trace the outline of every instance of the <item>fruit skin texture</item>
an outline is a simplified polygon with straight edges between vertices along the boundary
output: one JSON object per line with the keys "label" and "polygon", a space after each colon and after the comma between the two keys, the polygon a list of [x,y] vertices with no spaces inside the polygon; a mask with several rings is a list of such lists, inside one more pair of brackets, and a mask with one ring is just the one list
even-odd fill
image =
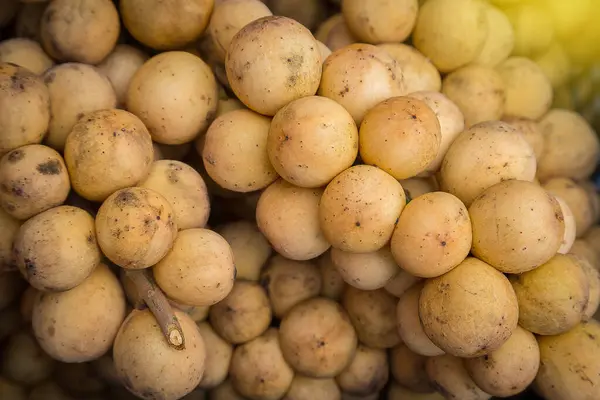
{"label": "fruit skin texture", "polygon": [[397,345],[401,342],[395,317],[395,312],[396,298],[383,289],[365,291],[348,286],[342,296],[341,303],[347,313],[349,318],[355,328],[356,333],[360,342],[373,349],[382,349],[391,348]]}
{"label": "fruit skin texture", "polygon": [[64,149],[65,159],[73,188],[80,196],[92,201],[102,201],[117,190],[136,185],[147,177],[152,166],[153,154],[152,139],[147,129],[140,119],[126,110],[101,110],[89,113],[74,126],[66,140]]}
{"label": "fruit skin texture", "polygon": [[272,116],[285,105],[296,99],[316,94],[321,77],[322,63],[317,42],[308,29],[292,19],[279,16],[267,16],[254,21],[245,26],[236,34],[231,42],[226,56],[225,65],[227,77],[233,91],[248,108],[265,115]]}
{"label": "fruit skin texture", "polygon": [[74,288],[86,279],[100,262],[102,256],[96,240],[93,217],[89,213],[82,209],[70,206],[59,206],[34,216],[23,224],[15,238],[13,250],[18,266],[22,274],[32,286],[39,290],[46,291],[62,291]]}
{"label": "fruit skin texture", "polygon": [[115,91],[118,103],[121,107],[125,105],[126,96],[129,84],[134,74],[150,57],[141,50],[128,44],[120,44],[114,47],[114,50],[96,67],[108,77]]}
{"label": "fruit skin texture", "polygon": [[414,177],[423,172],[435,159],[439,151],[441,140],[441,130],[439,121],[433,110],[423,101],[415,98],[401,96],[388,99],[378,104],[367,112],[360,126],[359,135],[361,157],[365,164],[377,166],[399,180]]}
{"label": "fruit skin texture", "polygon": [[236,281],[229,295],[224,299],[210,308],[209,313],[210,324],[218,335],[234,345],[247,342],[261,335],[267,330],[272,319],[272,312],[266,292],[262,286],[255,282],[249,282],[241,279]]}
{"label": "fruit skin texture", "polygon": [[370,348],[363,345],[359,345],[351,363],[336,377],[336,381],[343,392],[361,396],[371,395],[380,391],[384,388],[388,381],[389,377],[389,370],[387,354],[385,350]]}
{"label": "fruit skin texture", "polygon": [[241,394],[251,399],[266,400],[274,400],[282,398],[292,383],[294,372],[286,362],[281,351],[279,333],[277,329],[271,328],[262,335],[236,348],[234,352],[230,367],[230,379],[235,389]]}
{"label": "fruit skin texture", "polygon": [[254,281],[259,281],[261,270],[271,255],[272,249],[268,241],[260,231],[255,223],[242,220],[233,222],[229,223],[216,228],[217,232],[224,237],[231,247],[234,255],[236,271],[236,279]]}
{"label": "fruit skin texture", "polygon": [[516,180],[507,180],[489,188],[476,198],[469,208],[473,232],[472,254],[503,272],[515,274],[529,271],[550,260],[558,252],[564,235],[564,219],[560,205],[554,196],[547,192],[536,183]]}
{"label": "fruit skin texture", "polygon": [[589,299],[589,278],[575,256],[558,254],[550,260],[536,269],[517,275],[511,275],[510,279],[516,294],[519,304],[519,324],[527,330],[540,335],[555,335],[563,333],[571,329],[580,322]]}
{"label": "fruit skin texture", "polygon": [[262,192],[258,201],[256,209],[256,215],[257,225],[261,232],[269,241],[274,250],[288,259],[301,261],[312,259],[326,252],[330,246],[322,231],[319,221],[319,208],[323,193],[321,188],[300,188],[280,178]]}
{"label": "fruit skin texture", "polygon": [[265,188],[279,177],[269,160],[267,152],[269,129],[271,125],[271,119],[244,108],[227,112],[215,119],[208,128],[206,134],[200,136],[196,142],[196,147],[202,158],[204,168],[210,177],[222,188],[236,192],[252,192]]}
{"label": "fruit skin texture", "polygon": [[458,135],[464,130],[465,126],[464,117],[457,105],[441,93],[434,91],[420,91],[411,93],[407,97],[412,97],[423,101],[433,110],[437,117],[440,124],[440,129],[441,137],[439,150],[435,159],[420,176],[425,177],[431,176],[438,172],[445,156],[449,148]]}
{"label": "fruit skin texture", "polygon": [[340,48],[333,52],[325,61],[319,88],[318,94],[329,98],[341,105],[351,114],[358,126],[368,111],[379,103],[392,97],[405,95],[406,91],[403,74],[400,66],[393,57],[384,50],[376,46],[362,43],[355,43]]}
{"label": "fruit skin texture", "polygon": [[594,400],[598,398],[598,387],[600,387],[600,376],[598,372],[600,368],[600,323],[594,319],[589,322],[577,325],[575,328],[563,334],[554,336],[538,336],[540,351],[541,366],[534,384],[541,395],[547,400],[568,400],[572,399],[585,400]]}
{"label": "fruit skin texture", "polygon": [[472,242],[471,223],[466,206],[456,197],[450,194],[442,192],[425,193],[411,201],[404,209],[397,224],[391,240],[391,250],[397,263],[407,272],[413,275],[426,278],[439,276],[449,271],[465,259],[469,253]]}
{"label": "fruit skin texture", "polygon": [[321,229],[326,239],[334,247],[343,251],[363,253],[376,251],[384,247],[392,236],[394,226],[407,201],[401,184],[390,175],[378,168],[366,165],[358,165],[350,168],[341,173],[327,186],[321,199],[319,212]]}
{"label": "fruit skin texture", "polygon": [[246,25],[255,20],[263,17],[272,15],[272,13],[265,3],[260,0],[229,0],[227,1],[216,1],[215,7],[210,19],[207,31],[214,45],[214,56],[223,62],[230,44],[236,33]]}
{"label": "fruit skin texture", "polygon": [[56,65],[45,72],[43,78],[50,94],[50,111],[51,115],[47,134],[43,141],[49,146],[59,151],[63,151],[68,137],[75,124],[86,114],[94,111],[115,109],[117,105],[117,97],[110,81],[97,67],[86,64],[70,62]]}
{"label": "fruit skin texture", "polygon": [[309,96],[294,101],[285,106],[274,116],[268,133],[267,149],[270,161],[277,173],[289,182],[297,186],[315,188],[327,185],[335,176],[351,166],[354,162],[358,153],[358,130],[351,115],[339,104],[329,98],[317,96]]}
{"label": "fruit skin texture", "polygon": [[402,69],[405,91],[411,98],[413,93],[421,91],[430,91],[438,93],[441,89],[442,83],[440,74],[430,60],[412,46],[402,43],[386,43],[376,46],[388,52],[390,56],[395,59],[398,66]]}
{"label": "fruit skin texture", "polygon": [[412,351],[403,343],[390,350],[390,367],[391,373],[395,381],[401,384],[412,391],[420,393],[430,393],[434,391],[426,372],[425,365],[428,358]]}
{"label": "fruit skin texture", "polygon": [[503,11],[493,6],[485,7],[485,14],[488,25],[488,34],[482,49],[474,62],[482,65],[494,67],[509,57],[515,45],[515,36],[513,28],[509,20]]}
{"label": "fruit skin texture", "polygon": [[178,228],[181,230],[193,228],[204,228],[208,220],[210,212],[210,200],[206,185],[200,174],[188,164],[174,160],[160,160],[154,162],[151,166],[149,174],[144,181],[139,183],[139,186],[151,189],[163,195],[170,203],[173,207]]}
{"label": "fruit skin texture", "polygon": [[508,279],[501,273],[489,265],[473,257],[469,257],[451,271],[439,277],[431,279],[425,282],[419,301],[419,313],[425,332],[432,342],[447,353],[455,356],[468,358],[484,355],[499,348],[511,335],[516,328],[519,316],[517,297]]}
{"label": "fruit skin texture", "polygon": [[429,358],[426,362],[426,370],[434,388],[440,393],[444,393],[446,399],[475,400],[487,400],[492,397],[479,388],[470,377],[464,366],[463,359],[447,354],[439,356]]}
{"label": "fruit skin texture", "polygon": [[121,17],[127,30],[138,40],[144,44],[157,50],[169,50],[181,48],[199,38],[208,26],[210,16],[214,6],[214,0],[122,0],[120,4]]}
{"label": "fruit skin texture", "polygon": [[0,157],[9,151],[21,146],[41,142],[48,128],[50,119],[50,111],[49,92],[42,79],[25,68],[7,63],[0,63],[0,132]]}
{"label": "fruit skin texture", "polygon": [[[554,196],[563,200],[567,205],[571,212],[575,222],[575,234],[578,239],[584,236],[589,229],[595,222],[596,217],[594,214],[592,199],[589,194],[583,186],[568,178],[554,178],[545,181],[542,187]],[[592,196],[596,196],[595,192]]]}
{"label": "fruit skin texture", "polygon": [[115,339],[113,350],[113,357],[118,375],[128,390],[140,398],[149,400],[156,399],[178,399],[189,393],[200,383],[205,369],[206,351],[203,339],[194,321],[183,312],[175,311],[175,316],[181,325],[185,340],[185,347],[182,351],[170,347],[151,312],[147,309],[132,311],[123,323]]}
{"label": "fruit skin texture", "polygon": [[140,67],[133,76],[130,82],[126,98],[127,110],[139,117],[149,130],[154,142],[169,145],[178,145],[191,142],[208,128],[216,113],[218,104],[218,92],[217,83],[210,67],[200,58],[190,53],[183,51],[169,51],[157,55],[151,58]]}
{"label": "fruit skin texture", "polygon": [[484,46],[488,31],[488,27],[485,12],[485,4],[476,0],[428,0],[420,9],[413,35],[414,46],[433,62],[441,73],[450,72],[475,60]]}
{"label": "fruit skin texture", "polygon": [[306,261],[295,261],[286,259],[280,256],[276,255],[271,260],[269,264],[263,271],[261,275],[260,282],[261,286],[267,291],[274,317],[281,319],[295,305],[305,300],[318,296],[321,290],[321,275],[317,267],[314,263]]}
{"label": "fruit skin texture", "polygon": [[505,94],[504,83],[496,70],[490,67],[475,64],[459,68],[446,76],[443,81],[442,92],[459,106],[465,117],[466,126],[470,127],[478,123],[500,119],[504,113]]}
{"label": "fruit skin texture", "polygon": [[492,395],[504,397],[515,395],[525,390],[534,380],[539,368],[540,360],[539,348],[535,336],[530,332],[518,326],[509,339],[497,350],[485,356],[465,360],[465,366],[471,377],[480,388]]}
{"label": "fruit skin texture", "polygon": [[498,121],[488,121],[475,125],[459,134],[450,146],[442,162],[439,177],[440,185],[443,191],[449,192],[459,198],[466,206],[470,206],[476,197],[492,186],[503,181],[516,179],[526,181],[533,181],[536,173],[536,160],[534,151],[522,134],[514,127],[506,122]]}
{"label": "fruit skin texture", "polygon": [[420,355],[428,357],[438,356],[445,353],[431,341],[424,331],[419,314],[419,301],[423,286],[423,282],[417,282],[405,291],[400,297],[396,307],[397,325],[398,330],[403,343],[401,346],[405,346],[413,352]]}
{"label": "fruit skin texture", "polygon": [[153,190],[135,187],[120,190],[114,193],[106,199],[100,208],[96,216],[96,233],[98,242],[103,253],[113,262],[123,268],[130,269],[141,269],[149,267],[155,264],[163,258],[171,248],[177,235],[177,225],[174,219],[174,214],[171,206],[165,198]]}
{"label": "fruit skin texture", "polygon": [[358,343],[356,333],[347,314],[339,303],[324,298],[318,297],[306,301],[297,305],[283,318],[280,328],[280,343],[282,352],[285,359],[297,373],[316,378],[331,378],[337,376],[351,361],[355,353]]}
{"label": "fruit skin texture", "polygon": [[75,288],[63,292],[47,293],[39,292],[36,297],[33,308],[32,323],[33,331],[42,349],[53,358],[60,361],[69,363],[90,361],[99,358],[109,350],[121,323],[125,317],[126,303],[124,292],[117,278],[105,264],[99,264],[88,278]]}
{"label": "fruit skin texture", "polygon": [[60,154],[51,148],[40,144],[32,144],[17,148],[4,155],[0,160],[0,206],[11,216],[17,219],[26,220],[42,212],[62,204],[67,198],[71,187],[67,170],[63,159]]}
{"label": "fruit skin texture", "polygon": [[118,12],[114,4],[109,0],[55,0],[50,2],[41,19],[40,31],[42,44],[46,52],[55,59],[63,61],[74,61],[92,65],[98,64],[110,53],[116,44],[120,33],[120,25]]}
{"label": "fruit skin texture", "polygon": [[336,248],[332,248],[330,254],[332,262],[336,270],[344,281],[349,285],[359,289],[367,291],[379,289],[383,287],[402,271],[395,261],[388,245],[376,251],[364,253],[356,253],[343,251]]}
{"label": "fruit skin texture", "polygon": [[504,82],[506,96],[504,114],[510,117],[522,117],[536,120],[543,116],[550,109],[553,98],[553,90],[550,81],[543,71],[536,63],[525,57],[511,57],[504,61],[496,67]]}
{"label": "fruit skin texture", "polygon": [[405,41],[412,31],[415,24],[418,12],[418,0],[398,0],[394,1],[378,0],[366,2],[363,0],[345,0],[342,4],[342,12],[346,23],[351,31],[361,42],[377,44],[377,43],[400,42]]}
{"label": "fruit skin texture", "polygon": [[570,178],[576,180],[583,180],[589,177],[595,169],[600,156],[600,142],[594,131],[581,115],[569,110],[559,109],[552,109],[540,120],[539,125],[544,138],[544,151],[539,159],[538,174],[540,180],[545,181],[551,178],[560,177]]}
{"label": "fruit skin texture", "polygon": [[190,229],[179,232],[170,251],[152,268],[157,283],[169,298],[181,303],[196,306],[210,306],[220,301],[228,295],[234,284],[235,269],[232,249],[224,238],[215,232],[207,229]]}

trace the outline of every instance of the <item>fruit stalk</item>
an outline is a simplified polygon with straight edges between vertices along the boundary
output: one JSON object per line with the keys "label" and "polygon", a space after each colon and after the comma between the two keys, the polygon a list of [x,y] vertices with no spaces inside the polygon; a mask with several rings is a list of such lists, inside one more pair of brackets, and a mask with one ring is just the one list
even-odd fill
{"label": "fruit stalk", "polygon": [[137,288],[139,294],[142,298],[155,317],[166,339],[170,346],[178,350],[183,350],[185,347],[185,340],[182,328],[167,298],[157,285],[149,273],[145,269],[141,270],[129,270],[125,272]]}

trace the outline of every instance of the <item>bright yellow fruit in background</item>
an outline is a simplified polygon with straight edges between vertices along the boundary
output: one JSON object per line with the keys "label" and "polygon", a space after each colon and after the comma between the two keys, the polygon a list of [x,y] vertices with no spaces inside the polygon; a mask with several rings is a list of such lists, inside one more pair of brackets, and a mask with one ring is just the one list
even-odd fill
{"label": "bright yellow fruit in background", "polygon": [[[560,37],[570,37],[582,28],[587,21],[593,7],[593,0],[544,0],[543,2],[551,17],[556,34]],[[596,7],[600,6],[598,3]]]}
{"label": "bright yellow fruit in background", "polygon": [[522,0],[488,0],[489,2],[502,8],[503,7],[508,7],[526,2]]}
{"label": "bright yellow fruit in background", "polygon": [[565,50],[571,59],[572,63],[576,66],[581,68],[585,68],[594,62],[600,60],[600,3],[593,6],[588,15],[585,22],[581,23],[581,28],[568,37],[562,38],[562,42]]}
{"label": "bright yellow fruit in background", "polygon": [[510,22],[504,13],[499,9],[491,5],[486,5],[485,10],[485,15],[487,20],[488,32],[486,40],[482,49],[474,62],[482,65],[494,67],[509,57],[513,50],[515,41],[515,37],[513,28]]}
{"label": "bright yellow fruit in background", "polygon": [[554,37],[554,30],[550,14],[540,5],[533,3],[521,3],[512,7],[505,9],[505,13],[513,26],[515,34],[515,46],[512,54],[522,56],[533,56],[545,52],[550,46]]}
{"label": "bright yellow fruit in background", "polygon": [[412,36],[413,45],[422,53],[431,60],[440,72],[450,72],[474,61],[482,50],[488,34],[488,24],[485,15],[485,9],[489,5],[478,0],[428,0],[420,9],[416,24]]}
{"label": "bright yellow fruit in background", "polygon": [[570,79],[571,73],[571,65],[570,60],[562,45],[556,42],[549,47],[547,51],[533,59],[541,68],[549,79],[553,87],[558,87],[566,83]]}

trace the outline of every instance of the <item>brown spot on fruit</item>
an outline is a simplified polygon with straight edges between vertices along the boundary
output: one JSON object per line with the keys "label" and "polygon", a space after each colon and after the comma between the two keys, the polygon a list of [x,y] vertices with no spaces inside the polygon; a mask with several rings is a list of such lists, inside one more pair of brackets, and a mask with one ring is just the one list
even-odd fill
{"label": "brown spot on fruit", "polygon": [[134,206],[134,207],[139,205],[140,201],[136,195],[136,194],[128,190],[124,190],[117,195],[114,200],[115,205],[121,208],[128,206]]}
{"label": "brown spot on fruit", "polygon": [[36,265],[33,260],[29,259],[30,258],[25,258],[24,261],[26,275],[29,277],[37,275],[37,270]]}
{"label": "brown spot on fruit", "polygon": [[170,183],[175,184],[179,182],[179,177],[177,172],[182,171],[182,168],[178,165],[174,163],[169,163],[168,167],[169,167],[166,171],[167,179]]}
{"label": "brown spot on fruit", "polygon": [[44,175],[58,175],[62,170],[62,168],[59,161],[57,160],[52,160],[42,163],[37,166],[37,171]]}
{"label": "brown spot on fruit", "polygon": [[21,150],[17,149],[12,151],[8,154],[7,158],[10,163],[15,163],[23,159],[24,157],[24,152]]}
{"label": "brown spot on fruit", "polygon": [[17,74],[10,76],[11,82],[11,86],[13,90],[18,91],[23,91],[25,88],[23,83],[19,76]]}
{"label": "brown spot on fruit", "polygon": [[[25,193],[23,188],[17,183],[13,182],[9,192],[18,197],[25,197]],[[2,184],[2,189],[4,192],[8,192],[7,188],[5,184]]]}

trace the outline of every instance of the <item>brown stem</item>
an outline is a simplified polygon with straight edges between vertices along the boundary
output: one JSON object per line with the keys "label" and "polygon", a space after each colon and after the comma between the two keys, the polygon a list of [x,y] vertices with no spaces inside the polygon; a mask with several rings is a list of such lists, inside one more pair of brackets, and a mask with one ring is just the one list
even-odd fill
{"label": "brown stem", "polygon": [[170,346],[178,350],[183,350],[185,347],[185,340],[182,328],[167,298],[154,281],[151,275],[145,270],[126,270],[126,275],[134,284],[137,288],[139,294],[142,298],[155,317],[166,339]]}

